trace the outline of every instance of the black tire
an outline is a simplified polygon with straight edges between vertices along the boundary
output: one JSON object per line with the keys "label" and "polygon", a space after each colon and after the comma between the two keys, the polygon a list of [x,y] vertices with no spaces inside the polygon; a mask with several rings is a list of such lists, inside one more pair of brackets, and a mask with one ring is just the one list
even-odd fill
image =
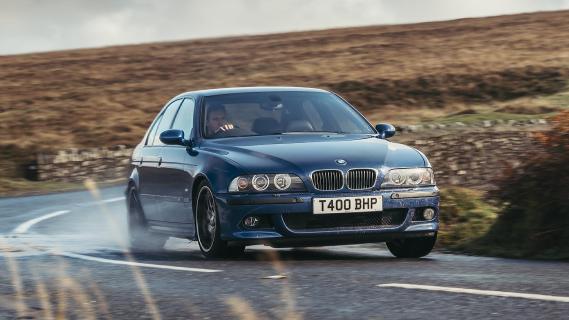
{"label": "black tire", "polygon": [[127,206],[128,212],[127,216],[128,224],[128,233],[130,249],[136,251],[162,251],[165,244],[168,239],[168,236],[157,234],[150,231],[147,224],[135,187],[133,185],[129,190],[127,200]]}
{"label": "black tire", "polygon": [[390,241],[386,243],[389,250],[395,257],[400,258],[419,258],[428,255],[431,251],[436,243],[437,233],[433,236],[427,237],[411,238],[401,239]]}
{"label": "black tire", "polygon": [[202,254],[207,258],[216,258],[235,257],[243,254],[245,246],[228,246],[227,241],[222,240],[220,234],[221,234],[219,218],[217,211],[217,207],[213,193],[209,185],[204,180],[198,187],[198,192],[195,201],[195,216],[197,240]]}

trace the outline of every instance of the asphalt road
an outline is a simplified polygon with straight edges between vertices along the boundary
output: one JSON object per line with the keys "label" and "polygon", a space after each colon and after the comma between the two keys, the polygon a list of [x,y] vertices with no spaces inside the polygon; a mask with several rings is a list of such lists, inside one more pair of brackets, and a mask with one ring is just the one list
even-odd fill
{"label": "asphalt road", "polygon": [[[87,191],[0,200],[0,319],[21,318],[44,319],[64,315],[70,318],[158,319],[217,318],[227,317],[247,319],[278,318],[314,318],[435,319],[506,319],[569,318],[569,264],[565,262],[548,262],[491,258],[434,253],[423,259],[394,259],[382,244],[299,249],[273,249],[261,246],[248,248],[243,258],[219,261],[209,261],[202,258],[196,244],[183,239],[169,239],[164,253],[125,253],[125,205],[121,188],[109,188],[100,191],[99,199]],[[407,289],[400,284],[412,285]]]}

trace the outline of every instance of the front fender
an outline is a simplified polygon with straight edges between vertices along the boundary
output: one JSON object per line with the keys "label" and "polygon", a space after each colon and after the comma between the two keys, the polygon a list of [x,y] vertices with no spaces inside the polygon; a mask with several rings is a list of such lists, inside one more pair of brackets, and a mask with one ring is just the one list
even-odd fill
{"label": "front fender", "polygon": [[428,159],[425,154],[420,151],[416,149],[414,150],[417,151],[422,157],[425,163],[425,167],[432,167]]}
{"label": "front fender", "polygon": [[200,177],[205,178],[211,186],[214,193],[227,193],[229,184],[233,178],[244,173],[244,169],[234,161],[219,153],[204,150],[199,152],[199,160],[196,168],[195,181],[199,181]]}
{"label": "front fender", "polygon": [[384,166],[392,168],[397,167],[411,167],[419,167],[430,166],[428,161],[422,153],[416,149],[406,145],[397,143],[390,143],[388,146],[388,151],[385,158],[384,162]]}
{"label": "front fender", "polygon": [[128,179],[127,188],[127,192],[131,185],[134,185],[137,190],[139,189],[140,183],[138,168],[137,167],[133,167],[133,168]]}

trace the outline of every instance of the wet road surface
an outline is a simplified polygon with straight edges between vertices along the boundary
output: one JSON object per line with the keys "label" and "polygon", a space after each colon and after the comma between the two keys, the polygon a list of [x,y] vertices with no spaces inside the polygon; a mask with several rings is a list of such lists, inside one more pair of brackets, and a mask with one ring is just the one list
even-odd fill
{"label": "wet road surface", "polygon": [[248,247],[244,258],[211,261],[203,259],[196,244],[183,239],[170,239],[166,245],[166,251],[158,253],[130,253],[126,251],[126,212],[122,187],[100,189],[100,194],[95,196],[87,191],[18,198],[0,199],[0,319],[21,317],[42,319],[64,315],[71,318],[156,319],[216,318],[227,317],[247,319],[260,318],[314,318],[439,319],[504,319],[569,318],[569,263],[503,259],[434,253],[423,259],[396,259],[380,244],[298,249],[276,249],[260,246]]}

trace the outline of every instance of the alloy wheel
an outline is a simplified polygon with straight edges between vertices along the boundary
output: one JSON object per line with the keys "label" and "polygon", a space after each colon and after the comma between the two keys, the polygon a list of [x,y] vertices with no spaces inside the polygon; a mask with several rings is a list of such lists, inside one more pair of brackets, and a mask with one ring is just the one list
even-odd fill
{"label": "alloy wheel", "polygon": [[198,240],[201,246],[204,251],[210,251],[216,238],[217,227],[216,214],[216,209],[213,196],[210,189],[205,185],[199,192],[197,204],[197,222],[198,226],[197,230],[198,236]]}

